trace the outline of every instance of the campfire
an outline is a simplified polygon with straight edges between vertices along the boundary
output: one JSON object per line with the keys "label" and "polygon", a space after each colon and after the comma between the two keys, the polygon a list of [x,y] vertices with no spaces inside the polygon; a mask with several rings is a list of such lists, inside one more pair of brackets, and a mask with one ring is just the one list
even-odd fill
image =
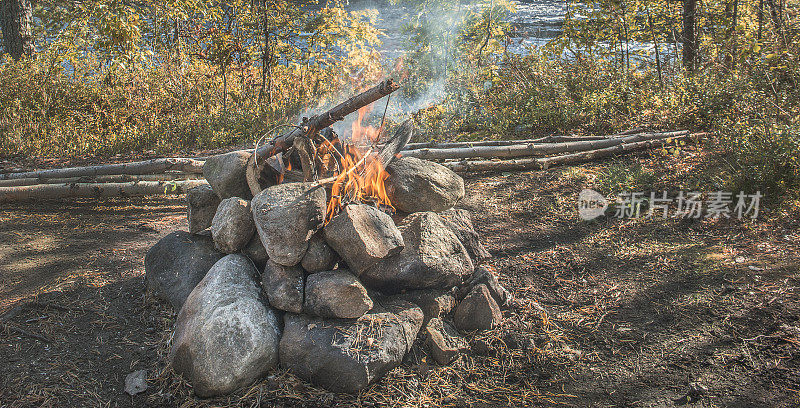
{"label": "campfire", "polygon": [[[457,174],[440,164],[399,154],[412,137],[412,121],[403,122],[387,137],[384,119],[378,128],[363,124],[372,103],[398,88],[390,79],[325,113],[308,119],[287,133],[247,151],[234,152],[208,158],[202,170],[209,184],[187,191],[189,232],[175,232],[163,238],[148,252],[145,262],[149,293],[170,303],[178,312],[171,356],[174,370],[188,379],[199,396],[224,395],[260,379],[278,364],[304,379],[336,392],[358,392],[391,370],[414,348],[421,348],[440,364],[449,364],[468,348],[464,334],[489,329],[501,322],[500,306],[508,303],[508,296],[491,271],[479,265],[489,257],[471,223],[469,211],[453,208],[464,197],[464,182]],[[336,120],[357,111],[350,138],[341,138],[328,127]]]}
{"label": "campfire", "polygon": [[[383,121],[376,127],[364,124],[371,105],[399,88],[391,78],[298,125],[279,127],[281,136],[258,141],[255,148],[204,158],[164,158],[135,162],[0,174],[0,202],[63,197],[98,197],[187,192],[188,231],[171,232],[150,249],[145,260],[147,290],[152,296],[170,303],[178,314],[171,344],[172,369],[189,380],[200,397],[227,394],[267,376],[278,364],[301,378],[332,391],[358,392],[382,377],[414,350],[413,356],[426,355],[440,364],[449,364],[467,350],[467,338],[476,331],[491,329],[502,322],[501,307],[509,303],[509,296],[484,261],[490,257],[472,225],[470,212],[456,207],[465,195],[464,182],[455,172],[543,169],[698,140],[704,135],[686,131],[652,132],[637,130],[608,136],[552,136],[526,140],[434,143],[410,143],[414,127],[410,120],[393,127]],[[350,124],[351,135],[338,136],[330,126],[357,111],[357,119]]]}

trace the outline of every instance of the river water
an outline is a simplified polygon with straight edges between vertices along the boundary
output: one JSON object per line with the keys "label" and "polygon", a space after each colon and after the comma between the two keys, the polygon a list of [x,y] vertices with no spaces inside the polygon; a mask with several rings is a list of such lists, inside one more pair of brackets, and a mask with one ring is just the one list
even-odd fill
{"label": "river water", "polygon": [[[541,46],[551,39],[560,34],[561,26],[566,9],[564,0],[557,1],[551,0],[512,0],[516,8],[516,13],[511,14],[508,20],[512,25],[510,52],[523,52],[528,46],[535,45]],[[385,0],[350,0],[345,8],[351,11],[364,10],[378,10],[377,26],[385,33],[380,50],[384,58],[391,60],[401,55],[408,42],[408,36],[401,30],[408,20],[408,14],[413,11],[404,3],[392,4]],[[448,24],[445,20],[441,24]],[[435,11],[430,12],[435,15]]]}
{"label": "river water", "polygon": [[[561,26],[566,9],[564,0],[557,1],[551,0],[512,0],[515,6],[516,12],[509,15],[508,20],[512,27],[508,51],[516,53],[525,53],[529,46],[541,46],[561,33]],[[412,7],[403,3],[392,4],[387,0],[350,0],[345,6],[348,11],[369,10],[377,10],[378,14],[376,25],[385,34],[381,38],[382,44],[378,48],[384,61],[389,64],[409,50],[409,35],[403,31],[409,20],[409,14],[416,11]],[[395,96],[388,107],[387,116],[395,120],[403,119],[409,113],[440,103],[446,97],[444,76],[428,84],[426,89],[417,89],[418,93],[415,97]],[[456,26],[449,23],[458,19],[448,20],[447,13],[432,11],[426,16],[433,31],[447,31],[455,41]],[[346,139],[350,133],[350,123],[357,118],[354,113],[334,126],[334,130]],[[379,121],[383,113],[382,109],[374,109],[367,117],[367,121]]]}

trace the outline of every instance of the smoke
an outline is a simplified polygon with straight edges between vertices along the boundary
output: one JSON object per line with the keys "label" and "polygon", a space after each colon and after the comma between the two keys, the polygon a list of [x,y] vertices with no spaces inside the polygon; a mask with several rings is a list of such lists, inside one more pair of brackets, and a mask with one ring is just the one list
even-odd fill
{"label": "smoke", "polygon": [[[463,43],[477,40],[473,34],[466,34],[465,26],[468,16],[478,14],[493,3],[483,0],[473,0],[469,3],[447,0],[425,0],[421,2],[410,0],[350,0],[344,7],[349,11],[373,10],[377,12],[376,26],[385,34],[380,38],[382,43],[378,48],[384,73],[408,77],[404,79],[404,88],[376,102],[364,120],[365,125],[379,126],[385,110],[388,122],[393,123],[401,122],[418,111],[443,103],[455,85],[448,79],[466,69],[475,69],[462,63]],[[320,112],[356,93],[359,89],[350,89],[307,112],[305,116]],[[347,138],[351,132],[350,125],[358,117],[355,112],[333,126],[335,131],[342,137]],[[399,71],[397,65],[403,65]],[[390,104],[386,108],[387,98]]]}
{"label": "smoke", "polygon": [[[346,7],[348,11],[376,10],[378,15],[376,25],[384,34],[379,50],[384,71],[396,77],[404,77],[404,88],[375,103],[371,111],[365,118],[366,123],[378,126],[385,112],[388,121],[396,123],[423,109],[442,103],[447,95],[447,76],[455,69],[459,42],[461,38],[465,19],[471,9],[479,6],[454,3],[447,1],[428,1],[418,2],[404,0],[394,3],[387,0],[350,0]],[[334,125],[334,130],[341,136],[347,138],[350,133],[350,125],[357,117],[355,113]]]}

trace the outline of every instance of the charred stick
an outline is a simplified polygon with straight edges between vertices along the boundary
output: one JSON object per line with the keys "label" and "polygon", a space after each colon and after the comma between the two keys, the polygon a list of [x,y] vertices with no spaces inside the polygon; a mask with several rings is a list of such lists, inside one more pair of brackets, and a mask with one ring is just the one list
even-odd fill
{"label": "charred stick", "polygon": [[360,108],[367,105],[399,89],[399,84],[395,83],[393,79],[389,78],[381,82],[375,86],[349,99],[326,112],[319,115],[314,116],[298,128],[293,129],[287,133],[260,147],[256,151],[256,156],[260,161],[289,148],[293,143],[295,137],[305,134],[312,134],[333,124],[342,119],[347,115],[356,111]]}

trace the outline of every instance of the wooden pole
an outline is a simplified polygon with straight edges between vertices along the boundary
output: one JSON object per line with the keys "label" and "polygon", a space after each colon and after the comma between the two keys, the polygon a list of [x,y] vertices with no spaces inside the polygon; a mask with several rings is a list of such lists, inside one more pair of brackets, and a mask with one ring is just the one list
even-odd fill
{"label": "wooden pole", "polygon": [[84,177],[62,178],[49,179],[31,178],[0,180],[0,187],[26,186],[30,185],[47,184],[91,183],[133,182],[152,181],[167,181],[178,180],[197,179],[201,175],[181,173],[166,173],[164,174],[134,175],[105,175],[93,177]]}
{"label": "wooden pole", "polygon": [[0,203],[5,203],[23,201],[83,197],[122,197],[152,195],[181,194],[194,187],[207,184],[206,180],[184,180],[186,181],[162,182],[153,182],[149,181],[141,182],[113,183],[80,183],[58,184],[45,184],[28,186],[0,187]]}
{"label": "wooden pole", "polygon": [[647,132],[642,128],[636,128],[611,135],[588,135],[584,136],[572,135],[556,135],[530,139],[504,140],[462,141],[464,142],[443,142],[439,143],[434,141],[424,142],[408,143],[404,150],[415,150],[425,148],[450,148],[480,146],[505,146],[518,144],[541,143],[552,143],[612,139],[623,136]]}
{"label": "wooden pole", "polygon": [[[599,149],[580,152],[558,156],[542,158],[532,158],[509,160],[457,161],[441,163],[455,172],[463,173],[472,172],[505,171],[536,170],[545,169],[559,165],[572,164],[595,160],[602,158],[625,154],[636,151],[661,147],[667,144],[667,139],[657,139],[630,143]],[[706,135],[703,133],[687,134],[671,138],[671,140],[698,140]]]}
{"label": "wooden pole", "polygon": [[136,162],[55,169],[0,174],[0,180],[35,178],[43,179],[78,177],[91,177],[103,175],[121,175],[125,174],[136,175],[162,173],[168,171],[180,171],[188,173],[202,173],[203,161],[189,158],[162,158]]}
{"label": "wooden pole", "polygon": [[530,144],[502,146],[482,146],[442,149],[425,149],[407,150],[400,152],[404,156],[432,160],[460,159],[480,157],[485,158],[504,158],[536,156],[580,151],[593,150],[629,143],[648,140],[666,139],[689,134],[688,130],[675,132],[653,133],[646,133],[611,139],[595,140],[562,143]]}

